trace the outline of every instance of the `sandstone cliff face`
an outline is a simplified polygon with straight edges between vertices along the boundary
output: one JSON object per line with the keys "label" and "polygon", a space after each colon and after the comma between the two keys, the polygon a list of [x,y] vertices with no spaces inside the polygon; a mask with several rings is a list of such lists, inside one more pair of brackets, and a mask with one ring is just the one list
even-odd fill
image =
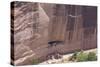
{"label": "sandstone cliff face", "polygon": [[[61,5],[40,3],[22,2],[19,2],[15,1],[17,2],[12,2],[11,7],[11,44],[12,47],[11,48],[12,54],[11,52],[12,57],[12,61],[13,61],[15,65],[23,65],[32,64],[33,57],[34,58],[42,58],[40,59],[46,58],[47,55],[56,51],[62,54],[70,52],[73,52],[77,50],[85,49],[96,48],[97,46],[96,41],[96,27],[97,19],[95,18],[96,16],[96,11],[94,11],[94,13],[88,16],[88,13],[86,14],[84,11],[89,12],[90,11],[86,9],[90,9],[92,10],[92,8],[86,8],[86,6],[83,7],[80,6]],[[50,44],[47,43],[53,41],[62,41],[65,43],[61,43],[55,47],[54,46],[49,48],[48,47]],[[89,21],[93,24],[92,25],[90,25],[88,24],[91,24],[84,20],[92,20],[92,21]],[[96,10],[95,7],[93,9],[94,10]],[[88,27],[85,25],[89,25]],[[85,9],[83,10],[82,8],[83,8]],[[93,20],[94,21],[93,23],[92,22]],[[89,18],[91,19],[86,19]],[[94,17],[91,17],[92,16]],[[86,36],[87,35],[89,36]]]}
{"label": "sandstone cliff face", "polygon": [[12,12],[14,19],[15,20],[12,20],[13,25],[14,23],[12,30],[14,33],[13,32],[14,42],[14,55],[13,53],[14,57],[14,60],[15,64],[19,64],[24,62],[26,60],[33,57],[34,55],[35,57],[35,52],[39,53],[38,52],[37,49],[40,49],[41,45],[39,48],[38,46],[42,44],[44,45],[41,47],[45,47],[45,44],[47,47],[46,39],[47,41],[47,30],[49,18],[48,17],[44,11],[40,6],[39,4],[35,3],[28,3],[24,2],[26,3],[15,2],[14,4],[14,8],[11,10],[14,10],[13,14]]}

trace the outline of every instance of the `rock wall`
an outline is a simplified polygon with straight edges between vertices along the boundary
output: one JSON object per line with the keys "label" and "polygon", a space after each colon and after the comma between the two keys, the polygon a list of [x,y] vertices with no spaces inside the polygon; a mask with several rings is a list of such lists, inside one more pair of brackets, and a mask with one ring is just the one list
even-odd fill
{"label": "rock wall", "polygon": [[[67,54],[65,53],[73,52],[79,50],[85,49],[96,48],[97,46],[97,28],[96,30],[97,19],[95,18],[94,17],[96,17],[96,11],[95,6],[94,8],[87,6],[89,7],[84,6],[66,5],[52,4],[40,3],[24,2],[20,2],[16,1],[11,3],[11,54],[12,64],[17,65],[23,65],[32,64],[32,62],[34,58],[41,59],[45,59],[47,55],[56,51],[62,54]],[[51,41],[62,41],[65,43],[61,43],[55,47],[55,46],[48,48],[49,44],[47,43]],[[89,12],[89,9],[94,10],[95,10],[93,14],[90,16],[91,15],[87,15],[92,13],[86,13],[85,13],[86,11]],[[94,21],[91,26],[90,23],[86,21],[85,21],[87,16],[87,18],[89,17],[87,20],[91,20]],[[85,23],[89,23],[88,25],[90,26],[86,27],[87,24]],[[91,17],[91,16],[93,16],[92,19]],[[88,36],[85,35],[89,34],[88,35]]]}
{"label": "rock wall", "polygon": [[[42,47],[46,47],[48,46],[47,43],[47,30],[49,18],[48,17],[45,13],[43,9],[42,9],[38,3],[22,2],[12,2],[12,7],[11,11],[12,9],[11,15],[12,13],[11,17],[12,17],[11,21],[12,20],[11,25],[12,27],[11,26],[12,35],[11,33],[12,38],[11,36],[12,42],[12,52],[11,54],[14,61],[15,66],[16,65],[25,64],[29,63],[27,64],[31,64],[31,59],[36,58],[38,54],[39,54],[37,50],[38,50]],[[29,61],[25,61],[27,60],[29,59]]]}

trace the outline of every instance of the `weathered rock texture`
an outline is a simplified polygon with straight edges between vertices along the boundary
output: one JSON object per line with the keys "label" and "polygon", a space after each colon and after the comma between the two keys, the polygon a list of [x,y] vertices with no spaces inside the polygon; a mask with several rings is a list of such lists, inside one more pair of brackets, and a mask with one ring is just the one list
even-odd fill
{"label": "weathered rock texture", "polygon": [[[42,60],[45,60],[47,55],[51,53],[58,52],[61,54],[69,53],[70,52],[74,52],[78,50],[81,50],[95,48],[97,47],[97,9],[95,6],[86,6],[72,5],[54,4],[39,3],[25,2],[17,2],[17,1],[11,3],[11,54],[12,64],[17,65],[23,65],[32,64],[32,60],[35,58]],[[55,42],[57,46],[53,46],[49,47],[50,44],[47,42],[51,42],[53,41]]]}

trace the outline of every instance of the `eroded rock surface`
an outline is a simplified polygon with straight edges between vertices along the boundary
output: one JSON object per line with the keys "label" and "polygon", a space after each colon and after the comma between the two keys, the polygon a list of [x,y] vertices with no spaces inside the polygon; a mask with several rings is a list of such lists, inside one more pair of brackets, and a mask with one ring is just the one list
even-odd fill
{"label": "eroded rock surface", "polygon": [[[15,1],[17,2],[12,2],[11,17],[11,39],[12,39],[11,43],[12,49],[11,47],[12,53],[11,52],[12,57],[12,61],[13,61],[15,65],[23,65],[32,64],[33,59],[36,58],[46,59],[46,57],[48,54],[56,52],[56,51],[62,54],[67,54],[65,53],[73,52],[78,50],[85,49],[95,48],[97,47],[96,40],[96,14],[96,9],[92,8],[88,6],[89,7],[83,6],[85,7],[79,6],[69,5],[49,4],[41,3],[23,2],[19,2]],[[48,42],[50,42],[52,41],[56,42],[57,45],[49,48],[48,46],[49,46]],[[90,17],[89,12],[90,8],[91,10],[93,9],[95,14],[92,13]],[[91,23],[85,20],[87,20],[91,20],[92,25],[88,24]],[[65,43],[57,43],[60,42],[62,41]],[[87,13],[84,13],[85,10]],[[90,19],[86,19],[86,17],[88,18]],[[82,8],[83,8],[85,9],[81,9]],[[83,12],[81,11],[83,10]],[[93,24],[92,22],[93,20]],[[75,10],[77,11],[74,11]],[[55,40],[57,41],[54,41]]]}

